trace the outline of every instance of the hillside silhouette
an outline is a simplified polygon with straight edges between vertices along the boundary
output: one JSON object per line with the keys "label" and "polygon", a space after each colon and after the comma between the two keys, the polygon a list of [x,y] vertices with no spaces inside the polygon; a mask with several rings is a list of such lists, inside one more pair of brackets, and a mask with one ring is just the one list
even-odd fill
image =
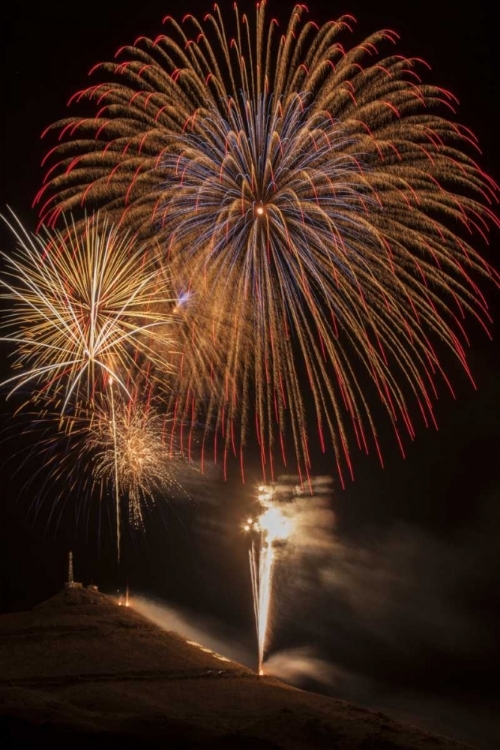
{"label": "hillside silhouette", "polygon": [[253,671],[186,640],[175,633],[164,631],[131,609],[119,605],[113,598],[89,589],[67,589],[29,611],[0,615],[0,747],[31,747],[43,741],[50,748],[74,747],[95,750],[110,747],[226,748],[297,749],[322,748],[336,750],[465,750],[467,745],[403,725],[378,712],[366,710],[333,698],[299,690],[270,677],[259,678]]}

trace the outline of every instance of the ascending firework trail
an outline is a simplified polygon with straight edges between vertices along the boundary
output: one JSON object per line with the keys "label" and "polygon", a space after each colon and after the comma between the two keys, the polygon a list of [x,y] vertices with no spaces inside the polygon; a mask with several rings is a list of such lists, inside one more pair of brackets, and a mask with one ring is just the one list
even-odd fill
{"label": "ascending firework trail", "polygon": [[271,612],[273,588],[273,575],[277,552],[276,544],[284,542],[289,536],[293,528],[293,522],[291,518],[284,515],[278,504],[273,501],[273,488],[266,486],[259,487],[258,501],[261,508],[261,512],[256,519],[248,518],[243,529],[253,535],[249,555],[258,649],[258,675],[264,675],[263,665]]}

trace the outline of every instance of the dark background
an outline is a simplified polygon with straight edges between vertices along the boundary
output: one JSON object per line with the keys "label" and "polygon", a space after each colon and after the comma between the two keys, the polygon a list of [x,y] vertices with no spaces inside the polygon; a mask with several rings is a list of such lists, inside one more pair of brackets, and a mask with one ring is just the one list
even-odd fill
{"label": "dark background", "polygon": [[[307,649],[310,678],[339,697],[387,710],[428,728],[493,749],[500,742],[499,713],[500,511],[500,386],[499,369],[500,293],[490,284],[482,284],[496,321],[491,342],[478,326],[469,325],[472,343],[468,360],[478,387],[476,392],[457,367],[450,374],[458,397],[456,401],[442,388],[436,410],[440,431],[420,429],[404,460],[390,436],[382,434],[386,467],[381,470],[375,456],[354,455],[355,480],[343,491],[335,481],[330,506],[337,523],[331,551],[314,556],[315,571],[294,570],[296,588],[286,579],[276,620],[272,651]],[[236,464],[225,484],[214,469],[206,480],[192,483],[192,502],[164,504],[149,520],[146,534],[125,535],[122,565],[117,569],[112,517],[105,506],[83,500],[75,488],[55,506],[37,450],[36,436],[21,434],[25,421],[13,419],[11,406],[2,402],[3,439],[0,445],[0,612],[31,606],[58,591],[66,577],[68,549],[75,550],[75,577],[112,592],[129,582],[131,589],[187,607],[193,618],[210,615],[223,631],[249,648],[254,635],[245,543],[239,531],[240,519],[251,505],[261,466],[250,449],[247,456],[247,483],[242,485]],[[0,164],[0,212],[10,205],[29,229],[36,226],[36,213],[29,207],[43,176],[39,163],[48,146],[39,140],[43,128],[65,115],[66,101],[86,83],[88,69],[140,35],[158,35],[163,15],[204,14],[212,4],[187,0],[179,11],[169,3],[156,1],[66,4],[51,1],[4,3],[0,12],[2,34]],[[479,136],[483,168],[499,180],[498,49],[494,4],[483,0],[461,7],[451,0],[415,3],[342,1],[334,4],[311,3],[310,17],[320,23],[347,12],[358,18],[357,40],[384,26],[401,35],[399,53],[423,57],[433,67],[427,79],[453,91],[460,99],[458,119]],[[334,474],[332,457],[316,455],[313,474]],[[499,236],[496,232],[484,254],[498,268]],[[290,6],[282,0],[271,2],[269,12],[286,21]],[[8,251],[13,239],[1,228],[2,249]],[[0,370],[4,378],[8,371],[5,347]],[[233,2],[220,3],[229,16]]]}

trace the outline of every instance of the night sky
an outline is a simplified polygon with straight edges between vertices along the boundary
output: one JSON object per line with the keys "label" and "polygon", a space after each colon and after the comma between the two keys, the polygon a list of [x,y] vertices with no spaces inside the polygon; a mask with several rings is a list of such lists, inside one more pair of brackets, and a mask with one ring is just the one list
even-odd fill
{"label": "night sky", "polygon": [[[496,321],[491,342],[481,328],[469,322],[469,363],[478,387],[476,392],[457,366],[449,371],[458,397],[455,402],[443,386],[436,409],[439,431],[418,425],[416,440],[405,442],[405,460],[388,431],[381,433],[386,468],[381,469],[376,457],[354,452],[355,481],[342,490],[336,480],[332,455],[315,454],[312,474],[333,476],[333,494],[319,503],[332,512],[327,531],[332,542],[289,561],[284,572],[271,652],[290,652],[289,665],[294,659],[309,663],[309,685],[345,699],[386,710],[427,728],[492,749],[500,742],[500,728],[493,712],[500,712],[498,631],[500,607],[500,350],[500,292],[486,282],[482,286]],[[146,535],[125,536],[122,567],[118,573],[111,517],[82,502],[74,489],[52,515],[50,488],[41,489],[45,478],[33,435],[20,434],[27,421],[13,418],[3,396],[0,407],[3,424],[0,476],[0,612],[30,606],[57,592],[65,579],[68,549],[75,550],[75,576],[111,592],[129,582],[133,590],[183,608],[193,620],[209,618],[219,636],[241,643],[241,659],[252,649],[253,621],[246,544],[238,526],[250,507],[261,472],[256,451],[248,450],[246,483],[242,486],[236,462],[224,484],[215,466],[204,480],[191,481],[192,502],[165,504],[148,522]],[[1,11],[2,47],[2,116],[0,124],[0,213],[8,204],[31,230],[36,227],[36,214],[29,206],[42,180],[40,161],[48,146],[39,141],[44,127],[65,116],[68,97],[86,84],[87,70],[142,34],[156,37],[165,14],[176,15],[176,5],[150,0],[106,4],[90,0],[61,15],[59,2],[4,4]],[[453,91],[461,101],[457,120],[470,127],[480,139],[482,167],[499,181],[498,43],[493,3],[481,0],[460,10],[454,1],[408,3],[344,1],[309,5],[311,18],[320,23],[347,12],[358,18],[357,41],[380,27],[395,29],[400,35],[399,53],[424,58],[433,67],[427,79]],[[475,244],[498,269],[499,232],[495,233],[489,248]],[[181,10],[202,16],[212,4],[185,0]],[[291,4],[271,0],[269,12],[286,21]],[[14,243],[2,226],[0,236],[4,251]],[[5,348],[0,371],[3,378],[9,372]]]}

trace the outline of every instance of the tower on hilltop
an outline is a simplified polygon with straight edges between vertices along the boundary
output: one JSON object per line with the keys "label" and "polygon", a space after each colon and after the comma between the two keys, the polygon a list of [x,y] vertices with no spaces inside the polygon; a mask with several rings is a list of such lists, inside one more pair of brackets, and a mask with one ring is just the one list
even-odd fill
{"label": "tower on hilltop", "polygon": [[69,552],[68,575],[68,579],[65,584],[65,588],[69,589],[70,588],[82,588],[83,584],[74,580],[73,561],[73,555],[72,551]]}

